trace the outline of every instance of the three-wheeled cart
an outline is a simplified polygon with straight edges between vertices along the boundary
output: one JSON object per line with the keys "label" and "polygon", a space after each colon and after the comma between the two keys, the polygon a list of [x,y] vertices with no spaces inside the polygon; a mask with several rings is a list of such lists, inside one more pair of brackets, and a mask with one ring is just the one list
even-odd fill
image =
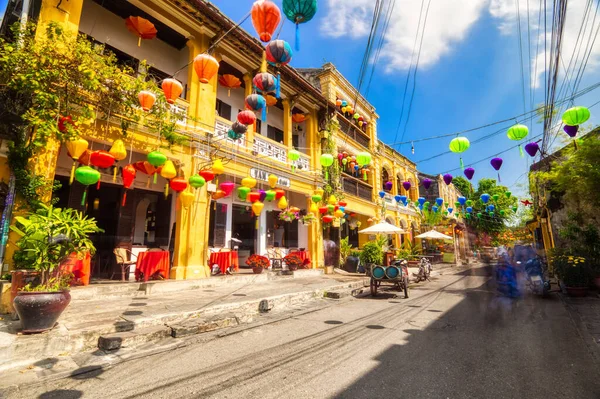
{"label": "three-wheeled cart", "polygon": [[371,265],[371,267],[367,269],[367,273],[370,277],[370,292],[373,297],[377,296],[378,289],[382,284],[391,285],[395,287],[399,291],[403,291],[405,299],[409,297],[408,293],[409,275],[406,261],[395,261],[389,266]]}

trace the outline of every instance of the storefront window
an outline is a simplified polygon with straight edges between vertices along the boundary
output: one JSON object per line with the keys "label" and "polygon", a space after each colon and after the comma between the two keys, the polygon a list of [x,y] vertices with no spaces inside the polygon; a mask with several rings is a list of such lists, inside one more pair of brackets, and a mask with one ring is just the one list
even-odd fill
{"label": "storefront window", "polygon": [[209,246],[214,247],[225,247],[227,243],[226,242],[226,232],[227,210],[227,204],[216,203],[213,201],[211,201],[210,215],[209,234]]}

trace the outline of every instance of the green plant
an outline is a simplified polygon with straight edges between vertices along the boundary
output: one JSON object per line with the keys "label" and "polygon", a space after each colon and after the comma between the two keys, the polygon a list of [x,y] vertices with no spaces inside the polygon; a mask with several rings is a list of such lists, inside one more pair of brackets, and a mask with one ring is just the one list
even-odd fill
{"label": "green plant", "polygon": [[360,255],[360,259],[361,263],[365,265],[374,264],[381,264],[383,259],[383,251],[381,246],[376,242],[371,241],[365,244],[362,249]]}
{"label": "green plant", "polygon": [[12,280],[12,276],[11,273],[5,273],[0,276],[0,280],[5,280],[10,281]]}
{"label": "green plant", "polygon": [[353,250],[351,251],[349,256],[352,257],[360,258],[361,251],[359,250]]}
{"label": "green plant", "polygon": [[348,243],[349,239],[350,238],[346,237],[340,240],[340,260],[341,264],[345,264],[347,258],[350,254],[352,250],[352,245]]}
{"label": "green plant", "polygon": [[563,281],[566,286],[573,287],[585,287],[589,284],[590,275],[589,270],[586,266],[586,259],[582,257],[573,255],[567,250],[560,248],[554,248],[550,254],[550,262],[553,272]]}
{"label": "green plant", "polygon": [[34,269],[41,272],[41,281],[39,290],[56,290],[57,284],[64,280],[52,273],[70,254],[75,253],[80,256],[87,252],[93,255],[95,248],[89,235],[104,231],[96,226],[96,222],[93,218],[89,218],[76,210],[67,208],[63,209],[40,204],[38,210],[25,216],[16,216],[17,225],[10,228],[22,237],[17,242],[18,249],[12,259],[16,262],[29,264]]}
{"label": "green plant", "polygon": [[404,245],[404,251],[406,251],[406,255],[407,259],[412,260],[413,260],[419,255],[422,253],[422,248],[418,245],[415,242],[414,244],[409,240],[405,240]]}

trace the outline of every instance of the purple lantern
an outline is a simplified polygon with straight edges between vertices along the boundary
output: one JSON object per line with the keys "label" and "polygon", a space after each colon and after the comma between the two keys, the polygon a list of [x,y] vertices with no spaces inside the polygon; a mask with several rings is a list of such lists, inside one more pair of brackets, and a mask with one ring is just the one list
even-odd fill
{"label": "purple lantern", "polygon": [[260,196],[259,195],[259,199],[262,203],[266,197],[266,195],[267,195],[265,190],[260,190],[259,192]]}
{"label": "purple lantern", "polygon": [[525,146],[525,151],[532,157],[534,157],[539,150],[540,149],[538,143],[533,142],[526,145]]}
{"label": "purple lantern", "polygon": [[498,171],[501,167],[503,162],[502,158],[500,158],[496,157],[496,158],[491,159],[490,163],[495,170]]}
{"label": "purple lantern", "polygon": [[411,185],[410,181],[406,181],[402,183],[403,187],[406,191],[410,190],[411,186]]}
{"label": "purple lantern", "polygon": [[452,183],[453,177],[451,174],[445,174],[443,177],[443,179],[446,184],[446,185],[450,185]]}
{"label": "purple lantern", "polygon": [[471,167],[464,169],[464,174],[470,181],[473,177],[475,172],[475,169]]}
{"label": "purple lantern", "polygon": [[572,126],[568,125],[564,125],[563,129],[571,138],[575,137],[578,131],[579,126],[577,125]]}
{"label": "purple lantern", "polygon": [[423,183],[424,188],[427,190],[430,188],[432,181],[432,180],[428,178],[424,178],[422,183]]}
{"label": "purple lantern", "polygon": [[390,181],[387,181],[386,183],[385,181],[384,188],[386,191],[390,191],[392,189],[393,185],[394,184]]}

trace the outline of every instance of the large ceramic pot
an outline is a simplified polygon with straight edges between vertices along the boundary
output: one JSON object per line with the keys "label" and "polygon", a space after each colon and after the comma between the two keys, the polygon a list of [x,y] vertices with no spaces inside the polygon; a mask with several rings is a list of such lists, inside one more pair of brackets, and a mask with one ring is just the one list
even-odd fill
{"label": "large ceramic pot", "polygon": [[26,292],[20,291],[14,300],[13,305],[21,321],[24,333],[36,333],[45,331],[53,328],[61,314],[70,302],[71,298],[69,291],[51,292]]}
{"label": "large ceramic pot", "polygon": [[353,273],[356,273],[358,268],[359,262],[359,258],[357,257],[352,256],[348,256],[345,263],[344,268],[345,271]]}
{"label": "large ceramic pot", "polygon": [[566,286],[566,290],[568,295],[572,297],[585,297],[587,294],[588,288],[586,287],[572,287]]}
{"label": "large ceramic pot", "polygon": [[253,267],[252,269],[254,274],[261,274],[263,270],[263,268],[261,267]]}
{"label": "large ceramic pot", "polygon": [[298,270],[298,266],[296,265],[288,265],[288,269],[291,271],[295,271]]}

